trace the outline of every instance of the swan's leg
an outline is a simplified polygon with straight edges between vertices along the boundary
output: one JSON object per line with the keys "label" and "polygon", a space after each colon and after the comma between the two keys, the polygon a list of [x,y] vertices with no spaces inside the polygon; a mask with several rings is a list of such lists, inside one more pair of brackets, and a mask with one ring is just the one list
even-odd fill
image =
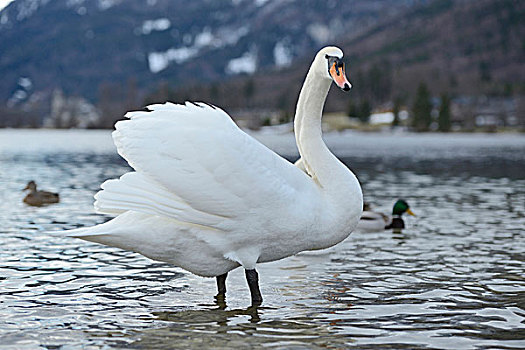
{"label": "swan's leg", "polygon": [[251,295],[252,300],[252,304],[260,304],[262,301],[262,296],[260,292],[258,281],[258,274],[256,270],[254,269],[247,269],[245,270],[246,280],[247,280]]}
{"label": "swan's leg", "polygon": [[225,295],[226,293],[226,279],[228,274],[226,271],[226,273],[222,275],[216,276],[217,286],[218,292],[218,296],[221,295]]}

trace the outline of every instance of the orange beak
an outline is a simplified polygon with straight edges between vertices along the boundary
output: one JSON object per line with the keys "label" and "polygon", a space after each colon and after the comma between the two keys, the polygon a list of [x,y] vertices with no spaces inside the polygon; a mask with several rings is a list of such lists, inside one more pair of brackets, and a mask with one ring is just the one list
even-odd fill
{"label": "orange beak", "polygon": [[412,216],[417,216],[409,209],[407,209],[406,213]]}
{"label": "orange beak", "polygon": [[338,87],[345,91],[349,91],[352,86],[348,80],[347,79],[345,73],[345,67],[344,63],[342,63],[334,62],[331,67],[329,71],[331,76]]}

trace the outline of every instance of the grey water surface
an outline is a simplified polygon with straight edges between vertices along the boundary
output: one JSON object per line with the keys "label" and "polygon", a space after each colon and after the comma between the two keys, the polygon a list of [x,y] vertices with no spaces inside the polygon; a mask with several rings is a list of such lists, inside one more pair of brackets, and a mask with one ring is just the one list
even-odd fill
{"label": "grey water surface", "polygon": [[[261,307],[251,307],[243,272],[238,269],[229,274],[226,303],[215,303],[215,280],[197,277],[175,267],[150,260],[137,254],[61,236],[61,230],[103,223],[110,217],[93,213],[92,198],[104,180],[119,176],[130,169],[116,153],[108,131],[0,130],[0,349],[78,349],[121,348],[125,349],[219,348],[321,349],[372,348],[480,349],[525,348],[525,137],[521,135],[460,135],[366,134],[352,132],[326,135],[327,143],[359,177],[366,199],[379,211],[388,212],[396,198],[405,198],[418,217],[407,218],[404,232],[353,233],[342,243],[326,251],[307,253],[258,266],[264,302]],[[35,208],[22,204],[22,189],[29,180],[35,180],[42,189],[60,192],[60,204]],[[297,157],[293,135],[258,134],[254,136],[292,161]]]}

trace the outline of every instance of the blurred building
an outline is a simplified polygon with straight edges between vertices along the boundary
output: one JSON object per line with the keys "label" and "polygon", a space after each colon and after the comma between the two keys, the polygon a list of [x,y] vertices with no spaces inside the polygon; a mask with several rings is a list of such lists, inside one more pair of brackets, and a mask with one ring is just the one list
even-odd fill
{"label": "blurred building", "polygon": [[516,127],[523,126],[523,117],[518,116],[518,98],[510,97],[465,96],[463,96],[453,99],[451,106],[452,117],[452,121],[455,128],[471,130],[478,128],[483,128],[494,129],[502,127]]}
{"label": "blurred building", "polygon": [[44,127],[59,128],[87,128],[95,126],[100,122],[100,114],[96,107],[83,98],[79,97],[66,97],[61,89],[56,89],[53,93],[51,101],[51,108],[49,116],[44,120]]}

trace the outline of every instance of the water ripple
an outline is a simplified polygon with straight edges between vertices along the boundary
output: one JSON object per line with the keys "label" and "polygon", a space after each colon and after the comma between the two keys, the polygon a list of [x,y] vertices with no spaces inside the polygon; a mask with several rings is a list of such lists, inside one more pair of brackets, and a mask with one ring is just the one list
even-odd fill
{"label": "water ripple", "polygon": [[[354,233],[343,243],[327,251],[304,253],[281,261],[260,265],[261,286],[265,301],[262,307],[249,307],[248,292],[242,271],[233,271],[228,280],[227,303],[214,302],[215,286],[214,280],[199,278],[173,266],[152,261],[133,253],[63,237],[56,231],[102,223],[109,217],[92,213],[92,196],[105,179],[119,176],[130,168],[104,143],[92,150],[93,139],[105,143],[108,135],[97,132],[92,135],[51,133],[50,138],[74,138],[79,141],[74,150],[62,149],[55,140],[42,149],[29,145],[21,150],[3,139],[0,149],[0,241],[4,247],[0,254],[0,347],[18,349],[55,348],[135,348],[139,349],[204,348],[342,349],[347,348],[432,348],[447,349],[524,348],[525,344],[525,161],[523,142],[512,138],[499,148],[492,142],[490,149],[474,146],[484,139],[456,140],[450,137],[451,147],[437,143],[424,146],[413,156],[404,149],[430,137],[411,137],[387,152],[381,135],[359,136],[357,141],[368,140],[365,146],[354,141],[350,154],[362,154],[345,160],[358,174],[367,200],[375,204],[378,210],[388,212],[395,198],[405,197],[419,217],[406,219],[407,228],[404,232]],[[38,208],[27,207],[21,202],[23,185],[32,178],[48,189],[61,192],[62,202],[56,205]],[[345,143],[335,138],[332,145],[341,150]],[[431,157],[424,157],[425,151],[434,152]],[[454,154],[457,145],[466,147]]]}

